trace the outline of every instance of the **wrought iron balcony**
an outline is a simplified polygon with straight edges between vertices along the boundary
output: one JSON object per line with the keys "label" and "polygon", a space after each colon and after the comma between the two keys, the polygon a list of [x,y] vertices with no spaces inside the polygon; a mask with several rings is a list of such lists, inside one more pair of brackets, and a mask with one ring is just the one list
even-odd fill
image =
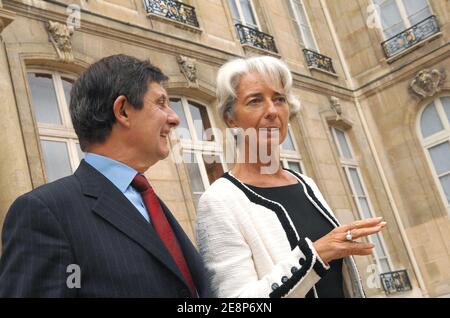
{"label": "wrought iron balcony", "polygon": [[303,50],[308,67],[320,69],[330,73],[336,74],[331,58],[308,49],[303,49]]}
{"label": "wrought iron balcony", "polygon": [[247,44],[252,46],[258,48],[273,52],[278,53],[273,36],[260,31],[241,24],[236,24],[235,26],[239,36],[241,44]]}
{"label": "wrought iron balcony", "polygon": [[182,23],[195,27],[199,28],[199,25],[194,7],[175,0],[144,0],[144,4],[146,12],[150,13]]}
{"label": "wrought iron balcony", "polygon": [[436,17],[432,15],[413,26],[383,42],[381,44],[384,50],[385,54],[387,58],[391,57],[399,53],[420,42],[434,34],[438,33],[440,31],[438,23]]}
{"label": "wrought iron balcony", "polygon": [[380,274],[382,285],[384,290],[387,295],[399,292],[408,291],[412,289],[412,287],[406,270],[400,270],[398,271],[384,273]]}

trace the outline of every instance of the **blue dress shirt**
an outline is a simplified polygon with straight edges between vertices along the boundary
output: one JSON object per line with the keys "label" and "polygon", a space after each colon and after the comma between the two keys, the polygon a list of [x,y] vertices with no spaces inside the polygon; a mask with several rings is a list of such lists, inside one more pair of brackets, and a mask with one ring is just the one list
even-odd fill
{"label": "blue dress shirt", "polygon": [[97,170],[113,183],[127,198],[136,208],[149,223],[150,219],[140,193],[135,190],[131,185],[131,183],[135,176],[138,172],[132,168],[120,162],[104,156],[92,153],[85,153],[85,161]]}

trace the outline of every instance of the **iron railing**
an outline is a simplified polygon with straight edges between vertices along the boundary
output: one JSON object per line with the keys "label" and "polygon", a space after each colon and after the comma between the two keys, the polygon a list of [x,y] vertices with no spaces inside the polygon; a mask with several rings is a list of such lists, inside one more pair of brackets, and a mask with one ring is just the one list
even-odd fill
{"label": "iron railing", "polygon": [[440,31],[436,16],[433,15],[421,21],[413,26],[381,43],[385,54],[387,58],[391,57],[399,53],[420,42],[434,34],[438,33]]}
{"label": "iron railing", "polygon": [[331,73],[336,74],[331,58],[308,49],[303,49],[303,50],[307,64],[310,67],[316,68],[327,71],[327,72]]}
{"label": "iron railing", "polygon": [[175,0],[144,0],[144,4],[146,12],[150,13],[182,23],[195,27],[199,27],[199,25],[194,7]]}
{"label": "iron railing", "polygon": [[270,35],[253,28],[240,24],[235,24],[236,29],[240,39],[241,44],[247,44],[251,46],[273,52],[278,53],[273,36]]}
{"label": "iron railing", "polygon": [[381,282],[384,290],[387,295],[395,293],[400,292],[408,291],[412,289],[411,283],[406,270],[401,270],[397,271],[389,272],[380,274]]}

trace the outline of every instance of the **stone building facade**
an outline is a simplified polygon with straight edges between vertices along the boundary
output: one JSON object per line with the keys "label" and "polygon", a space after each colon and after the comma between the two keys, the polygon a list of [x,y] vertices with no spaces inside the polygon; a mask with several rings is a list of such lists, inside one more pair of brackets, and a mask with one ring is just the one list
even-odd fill
{"label": "stone building facade", "polygon": [[[177,163],[169,157],[146,172],[158,193],[171,209],[193,241],[197,200],[206,187],[232,165],[226,162],[219,138],[201,138],[202,131],[192,125],[196,120],[205,128],[225,129],[215,110],[215,78],[218,68],[226,61],[235,57],[267,54],[282,58],[294,74],[294,90],[302,104],[302,109],[291,117],[289,138],[282,146],[283,166],[299,170],[313,178],[342,223],[372,216],[382,216],[389,223],[382,235],[370,238],[377,248],[375,257],[356,257],[368,295],[374,297],[439,297],[450,295],[450,81],[446,78],[450,68],[450,2],[446,0],[247,0],[77,0],[0,0],[0,92],[3,116],[0,125],[0,225],[10,205],[17,196],[74,170],[82,157],[68,114],[67,103],[71,83],[91,63],[105,56],[121,53],[151,60],[170,77],[167,87],[174,108],[181,117],[188,134],[173,134],[171,144],[193,163]],[[383,273],[387,294],[381,285],[379,273]]]}

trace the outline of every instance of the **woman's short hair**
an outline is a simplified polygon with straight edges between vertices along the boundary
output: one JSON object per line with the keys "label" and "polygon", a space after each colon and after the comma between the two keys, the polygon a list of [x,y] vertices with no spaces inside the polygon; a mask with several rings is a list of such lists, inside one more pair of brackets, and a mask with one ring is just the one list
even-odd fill
{"label": "woman's short hair", "polygon": [[81,149],[84,151],[89,144],[104,142],[109,135],[115,122],[115,117],[113,111],[113,105],[115,101],[120,95],[124,95],[132,106],[137,109],[143,108],[143,99],[148,89],[148,84],[152,82],[162,83],[168,79],[159,68],[153,65],[148,61],[139,59],[127,55],[119,54],[106,57],[91,65],[75,82],[72,88],[69,108],[74,129],[78,137]]}
{"label": "woman's short hair", "polygon": [[286,64],[282,61],[276,58],[269,56],[259,56],[245,59],[241,58],[232,60],[223,65],[218,72],[216,84],[217,85],[216,94],[218,101],[218,110],[221,119],[226,123],[226,115],[233,116],[237,96],[237,92],[240,80],[244,75],[251,73],[256,73],[261,75],[268,85],[277,88],[281,84],[287,98],[291,113],[296,113],[300,107],[300,101],[291,93],[292,85],[292,75]]}

